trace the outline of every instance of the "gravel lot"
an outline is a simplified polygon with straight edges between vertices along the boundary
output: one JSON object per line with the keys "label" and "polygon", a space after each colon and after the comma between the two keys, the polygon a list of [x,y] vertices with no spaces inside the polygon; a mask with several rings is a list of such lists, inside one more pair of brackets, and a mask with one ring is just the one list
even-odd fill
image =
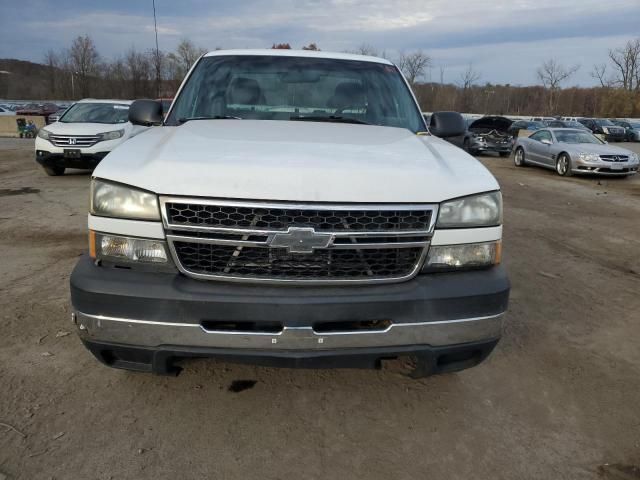
{"label": "gravel lot", "polygon": [[[412,381],[393,368],[380,371],[339,370],[335,371],[281,370],[192,360],[178,379],[112,370],[97,363],[79,343],[70,320],[68,277],[78,255],[85,249],[88,173],[80,172],[55,178],[47,177],[32,159],[33,141],[0,138],[0,472],[0,478],[33,480],[38,479],[364,478],[377,479],[539,479],[640,478],[640,406],[640,175],[630,179],[560,178],[553,172],[535,168],[516,169],[511,160],[489,157],[481,159],[502,183],[505,205],[505,254],[513,285],[511,305],[505,334],[495,353],[482,366],[460,373]],[[236,380],[256,380],[254,387],[235,394],[228,388]]]}

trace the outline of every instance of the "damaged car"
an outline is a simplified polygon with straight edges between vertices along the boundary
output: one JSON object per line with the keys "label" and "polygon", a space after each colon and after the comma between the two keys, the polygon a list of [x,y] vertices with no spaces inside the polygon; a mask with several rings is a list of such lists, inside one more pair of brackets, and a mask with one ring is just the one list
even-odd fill
{"label": "damaged car", "polygon": [[508,157],[511,153],[514,141],[512,136],[509,131],[513,121],[505,117],[499,116],[486,116],[470,122],[467,131],[463,136],[453,137],[447,139],[453,144],[463,149],[472,155],[491,153],[496,153],[503,157]]}

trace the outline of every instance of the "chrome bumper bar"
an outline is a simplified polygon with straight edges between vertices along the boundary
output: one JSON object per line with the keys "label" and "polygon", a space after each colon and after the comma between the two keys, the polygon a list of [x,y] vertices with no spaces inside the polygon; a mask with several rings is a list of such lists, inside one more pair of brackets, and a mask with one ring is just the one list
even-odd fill
{"label": "chrome bumper bar", "polygon": [[328,350],[367,347],[381,347],[419,345],[442,346],[499,338],[502,332],[503,314],[481,317],[431,322],[401,323],[393,324],[384,330],[319,333],[315,332],[312,327],[285,327],[280,333],[260,333],[213,331],[205,330],[199,323],[185,323],[163,322],[108,317],[77,312],[72,315],[81,338],[88,341],[114,343],[144,347],[174,346],[271,350]]}

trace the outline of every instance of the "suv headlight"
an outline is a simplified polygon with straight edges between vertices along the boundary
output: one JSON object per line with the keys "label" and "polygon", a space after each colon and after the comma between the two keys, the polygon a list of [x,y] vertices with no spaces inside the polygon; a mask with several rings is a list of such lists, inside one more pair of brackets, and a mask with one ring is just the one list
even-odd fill
{"label": "suv headlight", "polygon": [[49,138],[50,132],[47,130],[43,128],[40,128],[37,134],[38,137],[43,139],[45,140],[49,140]]}
{"label": "suv headlight", "polygon": [[156,221],[160,220],[160,215],[157,196],[153,193],[133,188],[125,185],[113,183],[94,178],[91,182],[91,189],[90,212],[94,215],[121,218],[143,220],[152,220]]}
{"label": "suv headlight", "polygon": [[499,226],[502,222],[502,199],[500,191],[496,191],[487,193],[466,197],[445,202],[440,205],[439,213],[436,227],[445,229],[448,228],[459,228],[482,227]]}
{"label": "suv headlight", "polygon": [[114,140],[120,138],[124,135],[124,129],[120,129],[120,130],[113,131],[100,133],[97,135],[101,141]]}
{"label": "suv headlight", "polygon": [[580,153],[578,158],[582,161],[589,162],[598,162],[601,160],[599,155],[598,154],[588,153]]}

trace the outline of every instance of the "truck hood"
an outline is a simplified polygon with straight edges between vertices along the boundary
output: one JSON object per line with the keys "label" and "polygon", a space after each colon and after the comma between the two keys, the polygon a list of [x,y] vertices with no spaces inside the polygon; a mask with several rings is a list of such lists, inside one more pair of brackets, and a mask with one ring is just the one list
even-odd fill
{"label": "truck hood", "polygon": [[322,202],[434,202],[499,188],[495,179],[479,162],[455,146],[432,136],[419,136],[405,129],[362,125],[288,121],[228,120],[197,120],[175,127],[166,126],[153,128],[124,143],[105,158],[94,171],[94,176],[142,188],[159,194],[241,199]]}

